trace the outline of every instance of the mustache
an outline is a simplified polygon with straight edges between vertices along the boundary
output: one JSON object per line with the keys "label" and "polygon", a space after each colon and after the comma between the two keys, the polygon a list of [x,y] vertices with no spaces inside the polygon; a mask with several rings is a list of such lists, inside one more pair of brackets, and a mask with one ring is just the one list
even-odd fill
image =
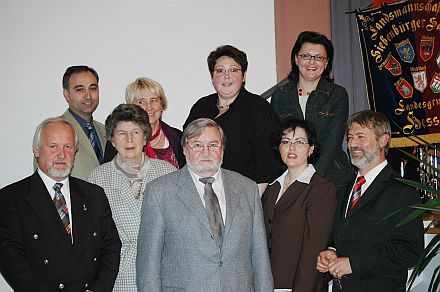
{"label": "mustache", "polygon": [[360,151],[364,152],[365,151],[361,148],[357,147],[351,147],[350,149],[349,147],[349,152],[352,153],[354,151]]}

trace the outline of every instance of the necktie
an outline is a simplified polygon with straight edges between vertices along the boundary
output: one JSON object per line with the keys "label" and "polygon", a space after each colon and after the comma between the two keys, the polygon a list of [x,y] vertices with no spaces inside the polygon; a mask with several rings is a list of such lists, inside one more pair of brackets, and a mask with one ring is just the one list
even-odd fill
{"label": "necktie", "polygon": [[224,223],[223,223],[221,211],[218,199],[212,187],[212,183],[216,180],[212,177],[199,178],[201,182],[205,184],[204,190],[205,208],[209,222],[217,244],[220,249],[223,243],[224,227]]}
{"label": "necktie", "polygon": [[352,191],[352,195],[350,201],[350,202],[347,213],[352,209],[359,200],[361,197],[361,187],[366,181],[364,177],[365,176],[359,176],[357,179]]}
{"label": "necktie", "polygon": [[52,187],[55,191],[55,196],[53,200],[54,203],[58,213],[63,223],[67,233],[70,235],[71,231],[70,219],[69,218],[68,210],[65,199],[62,193],[61,194],[61,189],[63,185],[62,183],[54,183],[56,184]]}
{"label": "necktie", "polygon": [[85,127],[87,128],[88,132],[88,138],[89,142],[94,150],[94,151],[99,162],[101,163],[102,159],[100,150],[96,140],[95,132],[93,131],[93,127],[91,123],[87,123]]}

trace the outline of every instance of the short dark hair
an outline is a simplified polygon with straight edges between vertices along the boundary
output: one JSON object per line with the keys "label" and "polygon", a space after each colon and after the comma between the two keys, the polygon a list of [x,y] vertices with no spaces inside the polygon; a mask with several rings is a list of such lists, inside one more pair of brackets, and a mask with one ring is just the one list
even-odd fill
{"label": "short dark hair", "polygon": [[276,137],[273,145],[275,150],[279,157],[280,154],[279,151],[279,146],[281,142],[283,135],[286,131],[295,131],[296,128],[300,128],[304,130],[307,136],[307,140],[310,147],[314,146],[313,152],[308,159],[308,163],[312,164],[316,162],[319,156],[320,152],[319,146],[317,142],[316,131],[313,125],[309,122],[305,120],[292,118],[286,118],[281,121],[281,125],[275,137]]}
{"label": "short dark hair", "polygon": [[[386,134],[391,138],[391,128],[390,123],[388,119],[384,114],[370,110],[364,110],[359,112],[353,113],[350,117],[347,122],[347,135],[350,128],[352,127],[353,123],[356,123],[365,128],[365,127],[371,130],[375,133],[376,137],[378,138]],[[387,144],[384,149],[386,155],[388,153],[390,142],[390,138]]]}
{"label": "short dark hair", "polygon": [[74,66],[71,66],[67,68],[63,76],[62,83],[63,89],[69,90],[69,82],[71,75],[77,73],[88,72],[92,73],[95,77],[97,81],[98,84],[99,82],[99,77],[97,72],[92,68],[85,65],[78,65]]}
{"label": "short dark hair", "polygon": [[150,138],[152,131],[147,112],[137,105],[131,104],[119,104],[106,119],[105,124],[107,139],[111,141],[114,137],[114,132],[117,126],[121,122],[134,122],[140,126],[147,140]]}
{"label": "short dark hair", "polygon": [[322,76],[328,81],[333,81],[330,75],[332,69],[332,65],[334,54],[334,48],[330,40],[324,35],[317,32],[309,31],[304,31],[299,34],[297,39],[292,49],[291,54],[291,65],[292,69],[289,75],[289,79],[297,81],[298,79],[299,69],[295,61],[295,57],[299,52],[303,44],[306,43],[316,44],[323,45],[326,51],[327,57],[327,68],[323,71]]}
{"label": "short dark hair", "polygon": [[244,74],[247,70],[248,65],[247,56],[244,52],[231,45],[224,45],[216,48],[216,50],[212,51],[209,55],[207,59],[208,66],[211,77],[213,76],[214,68],[217,60],[222,57],[226,56],[231,58],[240,65],[242,73]]}

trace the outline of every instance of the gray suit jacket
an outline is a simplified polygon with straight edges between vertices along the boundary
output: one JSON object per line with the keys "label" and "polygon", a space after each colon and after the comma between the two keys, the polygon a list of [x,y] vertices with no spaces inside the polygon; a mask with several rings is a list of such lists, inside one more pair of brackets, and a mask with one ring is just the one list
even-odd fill
{"label": "gray suit jacket", "polygon": [[138,240],[137,264],[137,284],[139,291],[208,291],[212,292],[229,291],[273,291],[273,283],[268,255],[261,203],[256,183],[238,173],[221,169],[226,199],[226,218],[224,239],[222,249],[218,248],[214,240],[204,207],[190,174],[187,166],[177,171],[154,180],[147,185],[144,196]]}
{"label": "gray suit jacket", "polygon": [[[73,127],[75,131],[78,136],[78,147],[75,159],[74,167],[73,167],[71,175],[82,179],[86,181],[90,173],[93,169],[100,165],[93,148],[88,140],[88,138],[84,131],[76,120],[67,109],[66,112],[62,115]],[[94,126],[98,134],[99,139],[103,150],[104,151],[106,143],[105,132],[105,128],[103,124],[96,121],[93,121]]]}

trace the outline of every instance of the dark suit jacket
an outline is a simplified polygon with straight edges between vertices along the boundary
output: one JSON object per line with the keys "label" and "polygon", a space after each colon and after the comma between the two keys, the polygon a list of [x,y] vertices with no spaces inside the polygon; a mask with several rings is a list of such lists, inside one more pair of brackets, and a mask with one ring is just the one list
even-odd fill
{"label": "dark suit jacket", "polygon": [[272,147],[272,140],[279,127],[279,119],[267,101],[261,97],[248,91],[243,86],[239,94],[226,112],[218,117],[219,111],[217,107],[218,94],[216,93],[200,98],[192,107],[183,127],[184,129],[193,121],[199,118],[209,118],[215,120],[221,127],[224,132],[226,139],[222,167],[239,173],[253,180],[258,183],[270,183],[282,173],[282,167],[281,162],[277,159]]}
{"label": "dark suit jacket", "polygon": [[[396,224],[402,220],[411,210],[408,208],[388,219],[384,220],[384,217],[397,210],[412,204],[419,203],[420,199],[419,194],[415,189],[398,182],[393,178],[398,176],[388,164],[379,174],[365,192],[345,219],[345,210],[350,192],[354,183],[348,187],[344,199],[338,202],[333,233],[333,244],[339,257],[349,257],[351,267],[353,273],[341,279],[341,283],[344,292],[365,292],[369,291],[384,292],[404,292],[407,275],[407,270],[415,264],[423,249],[424,243],[424,232],[421,218],[416,219],[407,224],[397,228]],[[335,284],[332,291],[338,291]]]}
{"label": "dark suit jacket", "polygon": [[[178,162],[180,169],[186,164],[186,159],[183,153],[183,149],[181,145],[180,140],[182,136],[182,131],[179,130],[170,126],[164,122],[160,120],[162,130],[169,141],[170,145],[172,148]],[[117,154],[117,150],[112,145],[111,141],[107,141],[105,148],[104,155],[104,163],[111,161]]]}
{"label": "dark suit jacket", "polygon": [[102,188],[70,176],[71,209],[73,234],[73,246],[70,237],[66,232],[49,194],[39,174],[36,171],[33,175],[0,190],[0,272],[15,291],[30,292],[34,291],[43,292],[59,291],[60,285],[64,286],[63,291],[76,292],[88,289],[99,292],[112,290],[118,271],[121,245],[108,202]]}
{"label": "dark suit jacket", "polygon": [[262,197],[264,215],[269,252],[275,288],[290,288],[294,291],[308,292],[321,291],[328,286],[324,283],[323,275],[316,270],[316,258],[322,250],[327,248],[331,233],[336,205],[335,187],[332,183],[325,181],[315,172],[309,184],[296,181],[292,183],[277,203],[276,202],[281,186],[278,181],[268,186]]}
{"label": "dark suit jacket", "polygon": [[[307,102],[305,119],[314,125],[317,133],[317,140],[320,150],[320,156],[314,165],[319,175],[335,184],[338,198],[342,195],[346,186],[347,180],[354,171],[342,147],[348,116],[348,95],[345,89],[338,85],[321,78],[317,87],[310,95]],[[275,111],[281,119],[289,118],[304,119],[304,116],[301,109],[297,92],[297,81],[291,81],[286,84],[276,89],[271,99],[271,104]]]}

